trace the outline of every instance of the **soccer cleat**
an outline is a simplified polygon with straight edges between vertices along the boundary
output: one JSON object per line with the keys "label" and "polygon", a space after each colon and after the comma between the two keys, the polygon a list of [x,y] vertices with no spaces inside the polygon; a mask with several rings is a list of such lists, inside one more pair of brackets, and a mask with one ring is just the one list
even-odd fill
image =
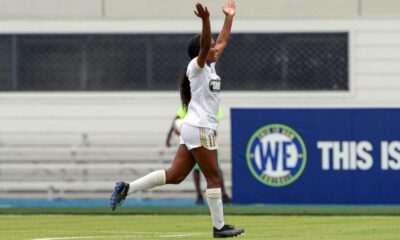
{"label": "soccer cleat", "polygon": [[121,181],[116,183],[115,189],[110,199],[110,205],[113,211],[119,206],[121,206],[127,195],[129,188],[129,184]]}
{"label": "soccer cleat", "polygon": [[240,228],[236,228],[232,225],[225,224],[220,230],[219,230],[214,227],[213,230],[213,234],[214,238],[225,238],[238,236],[244,232],[244,229]]}

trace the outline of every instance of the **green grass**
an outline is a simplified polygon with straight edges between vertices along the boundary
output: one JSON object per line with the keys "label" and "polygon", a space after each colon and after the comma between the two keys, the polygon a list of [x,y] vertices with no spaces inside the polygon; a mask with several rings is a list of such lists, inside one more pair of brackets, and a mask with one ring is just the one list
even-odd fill
{"label": "green grass", "polygon": [[[71,239],[162,239],[211,239],[211,223],[210,216],[204,215],[124,215],[118,214],[113,216],[107,215],[0,215],[0,240],[15,240],[44,239],[49,240],[60,239],[64,240]],[[392,216],[245,216],[237,216],[227,215],[225,221],[246,228],[246,234],[240,239],[258,239],[291,240],[299,239],[310,240],[390,240],[398,240],[400,235],[400,217]]]}
{"label": "green grass", "polygon": [[[313,215],[324,215],[322,216],[331,215],[339,216],[350,215],[368,215],[391,216],[400,216],[400,206],[306,206],[302,205],[294,206],[281,206],[277,205],[255,206],[233,206],[224,206],[224,212],[229,215]],[[110,208],[102,207],[47,207],[29,208],[25,207],[17,208],[0,208],[0,214],[43,214],[84,215],[130,215],[134,214],[147,215],[151,215],[155,214],[160,215],[208,215],[209,213],[208,207],[204,206],[200,207],[120,207],[115,213],[111,212]]]}

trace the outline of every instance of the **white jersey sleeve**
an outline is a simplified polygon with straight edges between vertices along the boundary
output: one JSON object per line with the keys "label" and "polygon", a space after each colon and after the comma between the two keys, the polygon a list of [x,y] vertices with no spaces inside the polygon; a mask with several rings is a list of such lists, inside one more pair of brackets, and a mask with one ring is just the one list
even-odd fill
{"label": "white jersey sleeve", "polygon": [[204,71],[204,67],[202,68],[198,65],[197,61],[197,57],[193,59],[192,59],[187,68],[187,73],[186,73],[188,78],[191,79],[191,78],[200,74]]}

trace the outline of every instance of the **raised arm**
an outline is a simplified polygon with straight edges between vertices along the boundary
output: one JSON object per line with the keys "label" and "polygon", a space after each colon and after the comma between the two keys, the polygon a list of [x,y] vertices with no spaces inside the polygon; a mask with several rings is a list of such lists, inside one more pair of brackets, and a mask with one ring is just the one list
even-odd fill
{"label": "raised arm", "polygon": [[236,5],[235,0],[228,0],[228,1],[223,7],[223,11],[225,15],[225,19],[223,27],[218,37],[216,44],[217,60],[220,57],[227,46],[231,33],[231,29],[233,21],[236,11]]}
{"label": "raised arm", "polygon": [[200,41],[200,51],[198,56],[197,61],[198,66],[202,68],[205,66],[208,53],[211,47],[211,33],[210,18],[209,20],[210,15],[208,11],[207,7],[203,7],[202,4],[198,3],[196,5],[196,10],[194,11],[195,15],[202,19],[202,29]]}

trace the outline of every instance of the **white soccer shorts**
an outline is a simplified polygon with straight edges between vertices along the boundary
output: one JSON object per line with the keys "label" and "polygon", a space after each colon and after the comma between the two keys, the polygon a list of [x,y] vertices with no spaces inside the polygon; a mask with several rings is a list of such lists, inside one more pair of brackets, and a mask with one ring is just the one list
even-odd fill
{"label": "white soccer shorts", "polygon": [[217,144],[216,131],[212,129],[209,128],[197,127],[183,123],[181,128],[180,143],[181,144],[185,144],[189,150],[203,146],[204,147],[210,150],[216,150],[217,148]]}

